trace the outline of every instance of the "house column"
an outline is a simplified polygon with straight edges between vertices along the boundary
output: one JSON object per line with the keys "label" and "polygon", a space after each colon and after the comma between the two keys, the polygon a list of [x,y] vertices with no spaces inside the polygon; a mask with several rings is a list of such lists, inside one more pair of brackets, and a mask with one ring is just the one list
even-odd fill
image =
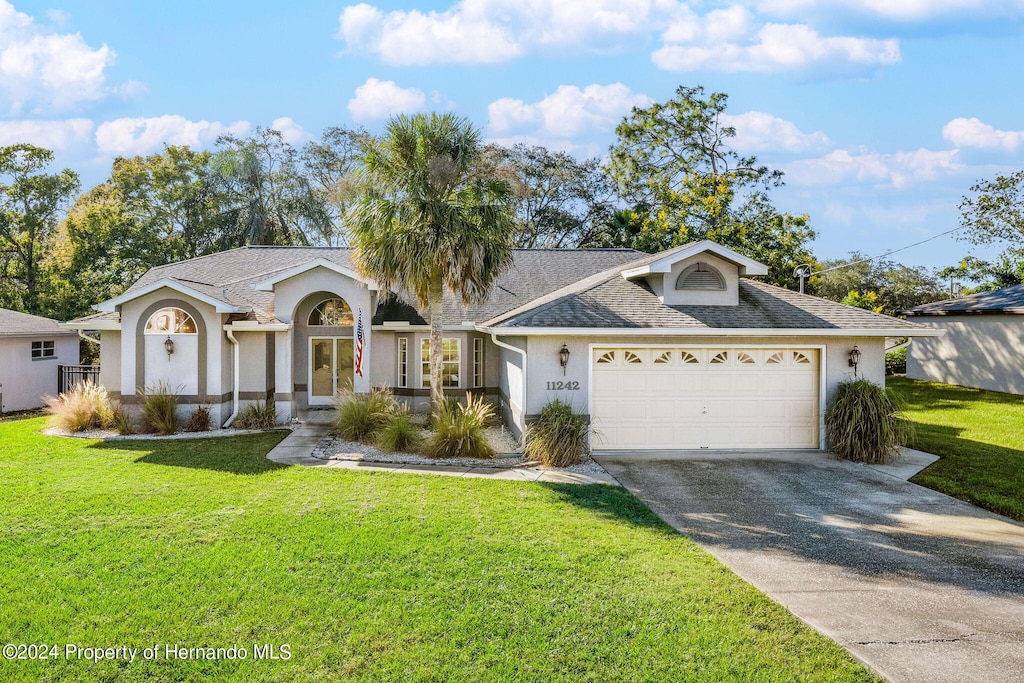
{"label": "house column", "polygon": [[293,332],[290,330],[275,332],[274,354],[275,366],[275,389],[274,400],[276,409],[277,421],[281,423],[287,422],[296,416],[295,406],[294,383],[292,370]]}

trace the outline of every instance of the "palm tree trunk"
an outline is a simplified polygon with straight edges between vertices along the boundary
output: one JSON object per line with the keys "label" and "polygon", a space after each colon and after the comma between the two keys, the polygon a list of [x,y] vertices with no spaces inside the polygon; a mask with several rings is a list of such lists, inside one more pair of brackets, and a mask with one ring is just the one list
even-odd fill
{"label": "palm tree trunk", "polygon": [[440,276],[435,276],[431,282],[429,290],[430,328],[430,348],[429,352],[430,370],[430,393],[432,413],[437,414],[444,402],[444,395],[442,375],[443,355],[443,348],[442,322],[444,286]]}

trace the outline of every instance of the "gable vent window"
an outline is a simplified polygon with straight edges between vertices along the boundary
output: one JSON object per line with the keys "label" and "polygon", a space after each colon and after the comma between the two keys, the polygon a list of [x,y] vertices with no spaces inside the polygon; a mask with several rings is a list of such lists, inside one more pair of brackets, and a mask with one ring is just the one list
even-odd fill
{"label": "gable vent window", "polygon": [[703,290],[722,291],[726,290],[726,284],[723,275],[715,268],[704,262],[698,262],[685,269],[678,277],[675,286],[676,290]]}

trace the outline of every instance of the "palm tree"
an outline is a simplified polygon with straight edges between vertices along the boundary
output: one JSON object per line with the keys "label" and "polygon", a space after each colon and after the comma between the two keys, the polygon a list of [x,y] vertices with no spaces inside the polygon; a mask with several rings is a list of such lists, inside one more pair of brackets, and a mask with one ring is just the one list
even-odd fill
{"label": "palm tree", "polygon": [[431,403],[435,412],[444,401],[442,382],[442,308],[445,289],[460,297],[465,305],[486,297],[497,277],[511,265],[513,240],[512,189],[482,162],[480,135],[467,119],[448,113],[393,117],[387,124],[384,136],[367,140],[363,155],[365,185],[350,217],[356,264],[363,273],[375,279],[385,291],[409,293],[429,312]]}

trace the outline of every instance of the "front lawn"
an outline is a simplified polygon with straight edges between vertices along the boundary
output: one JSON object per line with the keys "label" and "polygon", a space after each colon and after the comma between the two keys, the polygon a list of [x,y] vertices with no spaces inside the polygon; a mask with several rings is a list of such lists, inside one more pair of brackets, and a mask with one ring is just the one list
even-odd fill
{"label": "front lawn", "polygon": [[915,477],[911,481],[959,498],[1024,522],[1024,397],[1002,393],[895,377],[890,377],[886,383],[907,401],[907,415],[914,424],[916,434],[910,446],[942,457]]}
{"label": "front lawn", "polygon": [[[49,661],[0,661],[0,680],[482,680],[730,680],[875,680],[834,643],[814,632],[662,522],[625,490],[603,486],[553,485],[280,466],[263,457],[282,436],[277,433],[195,441],[102,443],[45,437],[35,432],[44,424],[38,418],[0,423],[0,643],[58,644],[61,656]],[[62,658],[67,644],[83,647],[132,647],[140,650],[135,663]],[[166,660],[167,648],[242,647],[246,660]],[[279,658],[287,644],[290,659],[254,659],[253,646],[273,645]],[[143,660],[142,648],[158,646],[158,659]]]}

